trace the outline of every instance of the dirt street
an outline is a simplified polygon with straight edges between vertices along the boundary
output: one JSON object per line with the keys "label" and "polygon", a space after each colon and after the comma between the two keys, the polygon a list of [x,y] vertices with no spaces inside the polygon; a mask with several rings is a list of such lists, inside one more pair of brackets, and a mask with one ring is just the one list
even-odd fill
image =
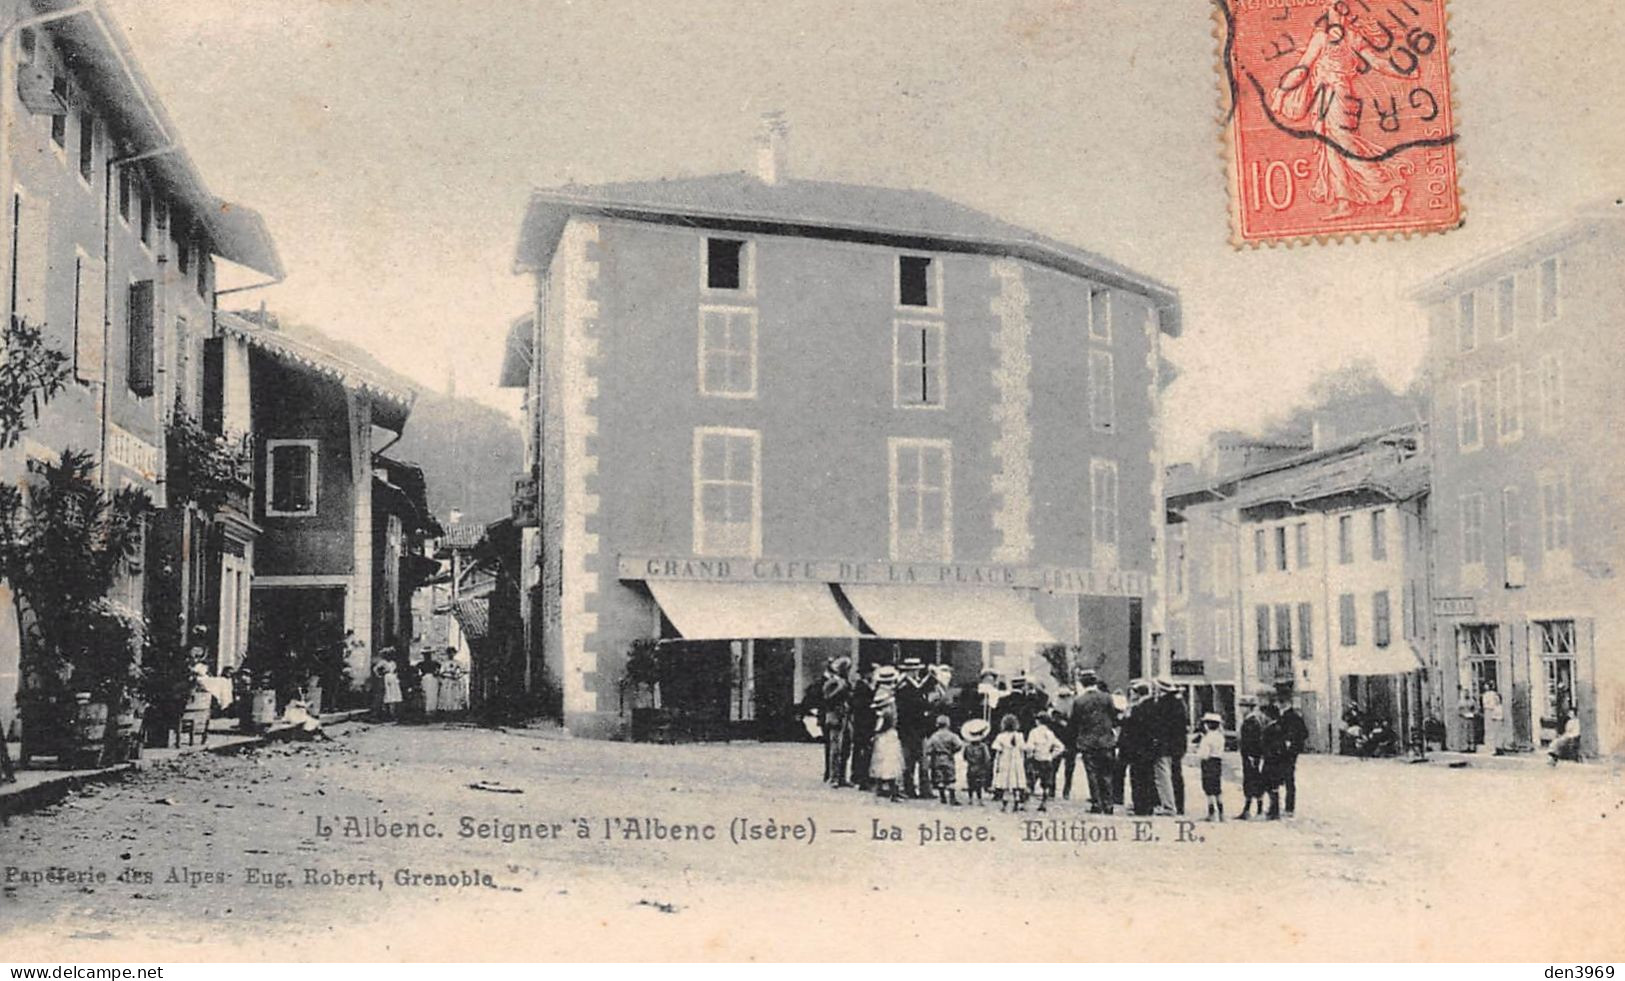
{"label": "dirt street", "polygon": [[[1291,822],[1181,823],[1083,817],[1076,801],[1021,815],[921,802],[894,804],[820,785],[818,746],[737,744],[670,747],[575,741],[541,730],[347,725],[328,743],[275,745],[232,757],[198,756],[81,793],[0,829],[0,948],[6,959],[492,959],[581,958],[1322,959],[1625,960],[1614,901],[1625,889],[1625,782],[1612,767],[1467,767],[1306,757],[1300,768],[1300,816]],[[1192,768],[1186,784],[1200,812],[1199,784]],[[1025,840],[1046,832],[1085,840]],[[1233,771],[1228,806],[1241,805]]]}

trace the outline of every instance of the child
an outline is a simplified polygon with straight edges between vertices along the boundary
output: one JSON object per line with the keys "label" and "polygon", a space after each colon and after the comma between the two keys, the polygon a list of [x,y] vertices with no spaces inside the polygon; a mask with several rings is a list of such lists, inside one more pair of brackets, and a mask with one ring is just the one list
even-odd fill
{"label": "child", "polygon": [[895,696],[889,688],[882,688],[875,694],[875,733],[870,764],[870,777],[875,785],[876,797],[887,797],[894,802],[901,800],[899,785],[903,772],[902,748],[897,729],[897,718]]}
{"label": "child", "polygon": [[1042,794],[1036,811],[1043,812],[1047,810],[1047,802],[1054,796],[1056,762],[1066,749],[1050,727],[1053,720],[1049,712],[1038,715],[1032,730],[1026,736],[1025,755],[1030,759],[1029,785],[1038,787]]}
{"label": "child", "polygon": [[990,723],[983,719],[973,719],[966,722],[961,729],[961,735],[965,743],[962,755],[965,771],[965,785],[967,793],[967,801],[974,799],[978,806],[985,806],[983,791],[991,784],[993,767],[992,753],[985,740],[991,729]]}
{"label": "child", "polygon": [[925,741],[924,752],[931,785],[936,791],[940,802],[960,806],[955,788],[956,770],[956,758],[965,745],[960,737],[952,731],[950,717],[940,714],[936,719],[936,731]]}
{"label": "child", "polygon": [[991,747],[995,757],[993,781],[994,795],[1000,801],[1001,811],[1011,808],[1015,811],[1021,811],[1027,789],[1024,761],[1026,743],[1022,735],[1018,718],[1013,714],[1004,714],[1000,726],[1001,731]]}
{"label": "child", "polygon": [[1217,713],[1209,712],[1202,717],[1202,730],[1197,748],[1203,791],[1208,801],[1207,821],[1224,821],[1221,793],[1222,789],[1221,780],[1222,757],[1225,747],[1225,739],[1222,729],[1223,718]]}

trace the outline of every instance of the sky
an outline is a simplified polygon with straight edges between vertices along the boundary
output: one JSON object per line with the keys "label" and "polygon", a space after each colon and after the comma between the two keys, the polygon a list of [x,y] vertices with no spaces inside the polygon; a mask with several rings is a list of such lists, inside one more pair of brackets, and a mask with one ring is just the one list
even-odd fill
{"label": "sky", "polygon": [[1625,192],[1625,77],[1613,55],[1625,47],[1625,22],[1616,4],[1565,0],[1451,0],[1452,56],[1467,223],[1455,232],[1409,239],[1239,251],[1230,247],[1214,27],[1208,3],[1107,0],[825,0],[604,0],[108,0],[212,190],[264,213],[290,273],[283,285],[237,297],[357,343],[427,387],[447,387],[513,412],[520,396],[494,386],[508,322],[529,308],[530,290],[511,264],[527,193],[535,187],[752,169],[760,113],[782,109],[790,122],[790,172],[809,178],[927,189],[1121,261],[1180,289],[1186,333],[1164,351],[1180,371],[1163,404],[1167,459],[1191,458],[1212,429],[1258,427],[1292,409],[1318,374],[1365,357],[1397,388],[1413,379],[1425,341],[1406,287]]}

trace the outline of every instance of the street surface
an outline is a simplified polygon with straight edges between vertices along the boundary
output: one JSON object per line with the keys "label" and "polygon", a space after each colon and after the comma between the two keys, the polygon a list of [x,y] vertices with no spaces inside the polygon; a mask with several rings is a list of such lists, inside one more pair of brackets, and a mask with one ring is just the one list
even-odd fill
{"label": "street surface", "polygon": [[[1058,817],[1071,830],[1083,807],[1061,802],[1045,815],[914,802],[894,804],[819,784],[820,748],[810,745],[637,745],[567,740],[550,731],[352,724],[335,728],[333,743],[272,745],[235,756],[198,755],[84,792],[0,829],[0,958],[9,960],[150,959],[812,959],[1434,959],[1584,961],[1625,959],[1616,898],[1625,892],[1625,782],[1614,767],[1448,766],[1305,757],[1300,767],[1300,815],[1295,821],[1181,825],[1170,819],[1089,818],[1080,842],[1023,842],[1023,820]],[[1186,770],[1193,811],[1202,809],[1195,769]],[[1226,806],[1241,806],[1232,757]]]}

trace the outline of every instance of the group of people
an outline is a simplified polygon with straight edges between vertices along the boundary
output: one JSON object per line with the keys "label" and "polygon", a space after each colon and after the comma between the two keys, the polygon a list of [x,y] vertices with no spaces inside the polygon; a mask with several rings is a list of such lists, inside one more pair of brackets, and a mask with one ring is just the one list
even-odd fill
{"label": "group of people", "polygon": [[467,672],[455,658],[455,649],[447,647],[444,660],[427,650],[418,661],[399,666],[396,658],[385,654],[375,657],[371,667],[371,690],[373,707],[383,718],[428,717],[438,714],[460,712],[468,708]]}
{"label": "group of people", "polygon": [[[1072,686],[1060,686],[1054,697],[1021,674],[1002,684],[994,672],[984,672],[979,683],[954,694],[952,667],[908,658],[898,665],[874,664],[860,672],[844,657],[833,660],[808,696],[824,740],[824,780],[835,787],[855,786],[892,800],[934,797],[943,804],[999,802],[1001,809],[1021,810],[1033,798],[1041,811],[1055,798],[1070,798],[1078,760],[1083,763],[1091,813],[1110,814],[1121,808],[1140,816],[1185,814],[1183,759],[1195,743],[1210,820],[1222,820],[1223,717],[1207,712],[1193,740],[1188,707],[1177,685],[1140,680],[1115,695],[1093,670],[1078,671]],[[1285,814],[1295,812],[1297,759],[1308,738],[1307,726],[1285,691],[1261,706],[1255,698],[1241,702],[1249,710],[1240,730],[1245,803],[1241,816],[1281,817],[1280,790],[1285,789]]]}

